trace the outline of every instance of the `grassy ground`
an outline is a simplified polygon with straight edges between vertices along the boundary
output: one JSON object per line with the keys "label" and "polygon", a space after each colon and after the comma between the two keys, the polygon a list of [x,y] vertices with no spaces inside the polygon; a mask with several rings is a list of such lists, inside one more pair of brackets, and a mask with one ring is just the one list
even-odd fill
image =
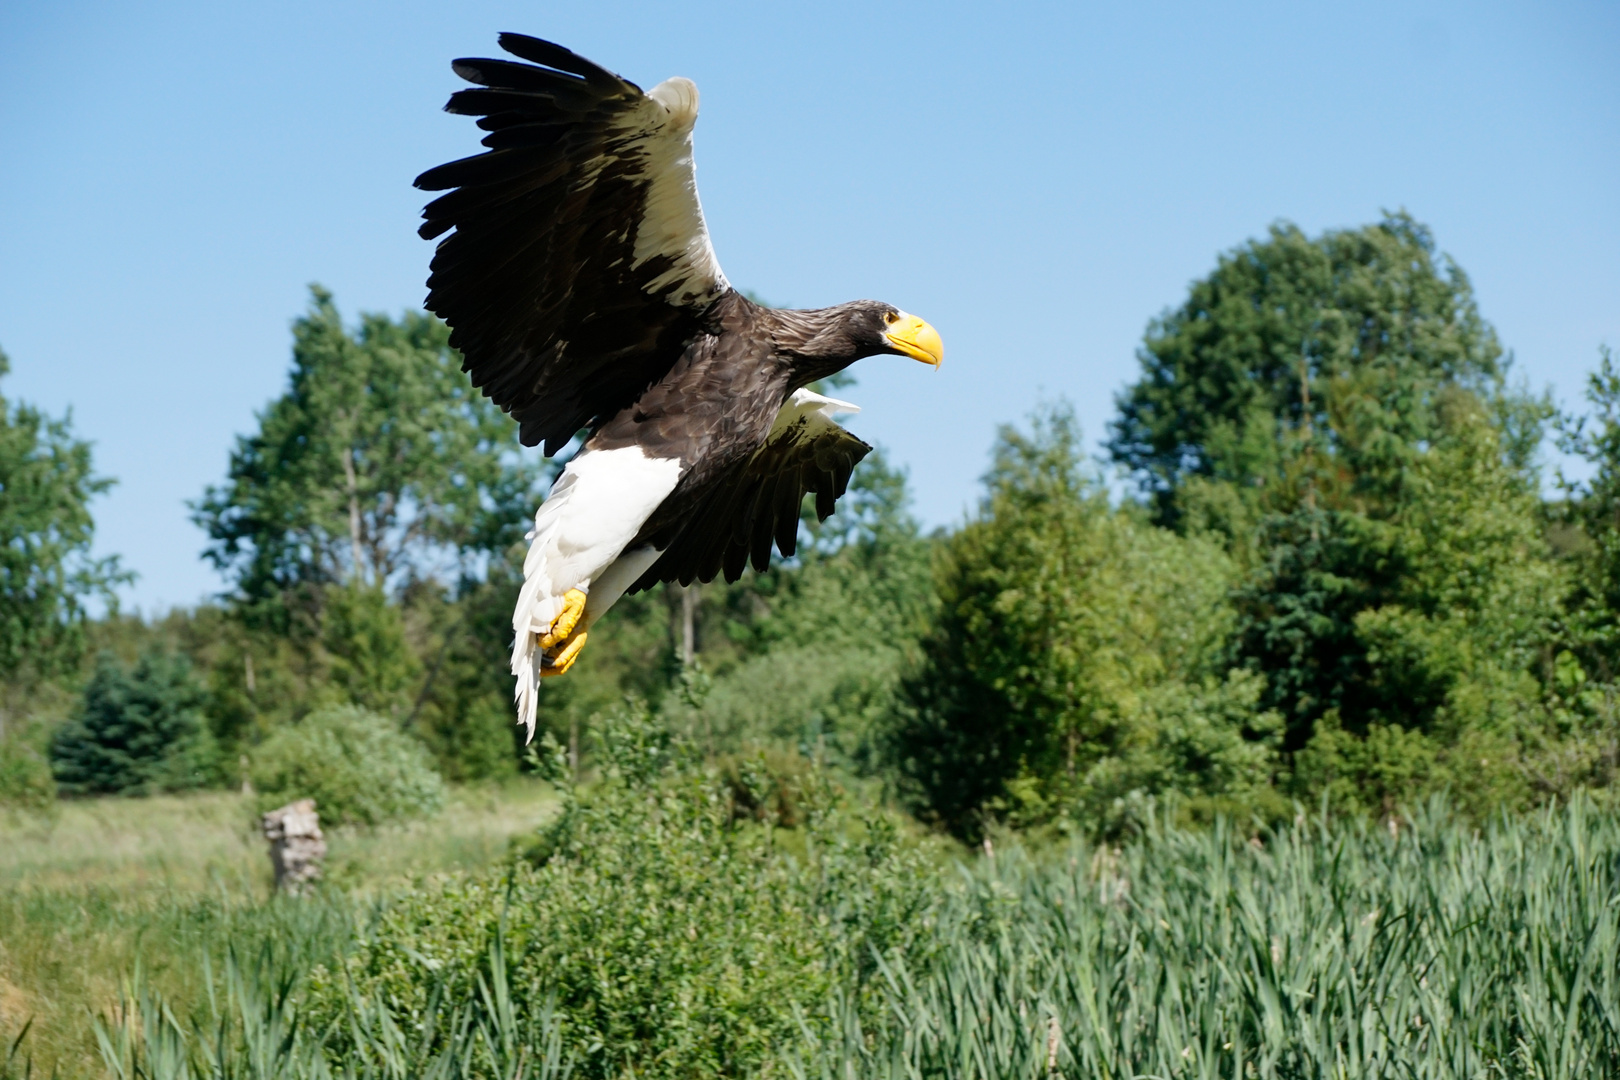
{"label": "grassy ground", "polygon": [[8,1041],[32,1019],[27,1044],[36,1068],[70,1075],[101,1072],[87,1018],[113,1009],[126,976],[138,966],[150,986],[185,1000],[202,980],[209,944],[229,940],[242,950],[295,948],[315,954],[340,948],[366,906],[352,903],[354,895],[376,898],[438,872],[483,867],[503,856],[512,837],[532,831],[553,804],[549,789],[533,783],[457,790],[445,812],[433,821],[371,831],[330,834],[326,884],[345,896],[345,903],[266,904],[272,880],[265,842],[258,836],[250,798],[235,793],[63,802],[50,817],[0,816],[0,1040]]}

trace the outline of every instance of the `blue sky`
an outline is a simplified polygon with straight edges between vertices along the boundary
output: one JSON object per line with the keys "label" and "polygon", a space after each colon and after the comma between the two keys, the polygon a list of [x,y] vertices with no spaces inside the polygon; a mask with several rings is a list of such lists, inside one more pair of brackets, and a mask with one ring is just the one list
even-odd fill
{"label": "blue sky", "polygon": [[929,318],[948,344],[939,373],[893,357],[858,365],[856,429],[911,470],[918,514],[930,525],[956,523],[975,499],[996,425],[1022,418],[1043,396],[1072,399],[1092,439],[1101,435],[1146,324],[1229,249],[1285,218],[1311,232],[1377,221],[1382,209],[1407,208],[1472,277],[1480,303],[1531,384],[1573,404],[1600,345],[1620,340],[1620,4],[1057,4],[353,3],[29,2],[0,3],[0,343],[14,363],[3,393],[72,417],[117,488],[97,504],[98,546],[141,574],[126,598],[150,613],[220,591],[184,503],[223,475],[231,442],[285,383],[291,319],[304,308],[308,282],[327,284],[347,313],[418,306],[430,247],[413,234],[422,199],[408,184],[419,170],[476,149],[472,123],[440,113],[455,56],[492,54],[501,29],[550,37],[646,86],[676,73],[695,79],[704,95],[697,136],[700,187],[718,253],[730,280],[782,305],[817,306],[862,296],[885,300]]}

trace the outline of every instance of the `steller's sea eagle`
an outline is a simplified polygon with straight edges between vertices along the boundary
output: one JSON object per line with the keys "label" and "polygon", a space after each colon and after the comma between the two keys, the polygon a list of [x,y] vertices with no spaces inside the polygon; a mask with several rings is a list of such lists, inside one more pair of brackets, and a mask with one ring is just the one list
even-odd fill
{"label": "steller's sea eagle", "polygon": [[478,117],[486,152],[429,169],[414,182],[420,190],[447,191],[424,208],[423,238],[445,236],[433,254],[426,307],[444,319],[473,383],[520,424],[520,441],[554,455],[584,430],[588,433],[536,514],[514,619],[513,668],[519,722],[534,734],[539,677],[564,674],[577,659],[591,625],[623,594],[663,582],[736,580],[748,562],[763,571],[774,543],[785,556],[793,554],[804,495],[814,493],[817,515],[827,518],[869,446],[833,422],[833,415],[857,410],[806,388],[869,355],[897,353],[938,367],[944,348],[929,324],[886,303],[861,300],[819,310],[775,310],[750,301],[727,283],[711,246],[695,184],[692,139],[699,94],[691,80],[671,77],[648,92],[554,43],[507,32],[500,47],[522,60],[460,59],[452,70],[476,87],[452,94],[446,111]]}

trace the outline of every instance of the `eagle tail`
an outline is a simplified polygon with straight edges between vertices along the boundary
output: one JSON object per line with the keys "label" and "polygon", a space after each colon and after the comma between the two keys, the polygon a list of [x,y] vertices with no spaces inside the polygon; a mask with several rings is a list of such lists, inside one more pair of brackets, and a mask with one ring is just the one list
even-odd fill
{"label": "eagle tail", "polygon": [[554,492],[536,513],[535,528],[525,537],[531,541],[524,567],[525,578],[513,614],[514,638],[510,669],[516,681],[514,696],[518,722],[527,728],[526,744],[532,741],[536,727],[542,654],[538,646],[538,635],[547,632],[562,610],[564,589],[556,587],[549,572],[548,550],[553,550],[566,503],[565,492]]}

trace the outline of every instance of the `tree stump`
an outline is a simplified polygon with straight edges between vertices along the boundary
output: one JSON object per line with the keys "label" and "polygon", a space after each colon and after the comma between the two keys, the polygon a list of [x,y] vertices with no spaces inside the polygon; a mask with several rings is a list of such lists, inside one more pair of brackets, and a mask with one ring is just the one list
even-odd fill
{"label": "tree stump", "polygon": [[270,857],[274,868],[276,890],[289,895],[304,895],[321,875],[321,864],[327,849],[320,827],[314,799],[302,799],[261,815],[262,832],[270,845]]}

